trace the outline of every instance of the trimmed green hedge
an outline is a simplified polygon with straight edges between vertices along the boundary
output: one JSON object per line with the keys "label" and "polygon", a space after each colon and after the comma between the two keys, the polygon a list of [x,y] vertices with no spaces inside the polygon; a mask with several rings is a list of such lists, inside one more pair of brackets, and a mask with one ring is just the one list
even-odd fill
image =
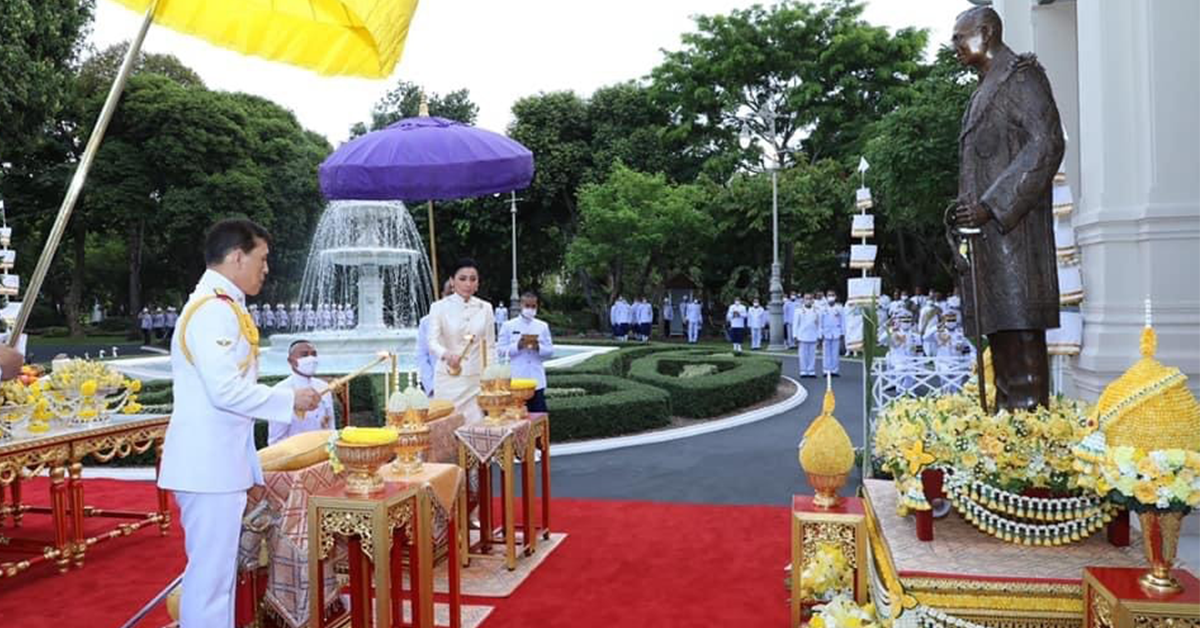
{"label": "trimmed green hedge", "polygon": [[667,392],[626,379],[607,375],[567,374],[551,372],[548,376],[548,387],[583,388],[589,392],[586,396],[547,398],[547,405],[551,418],[551,442],[557,442],[625,435],[667,426],[671,415],[671,400]]}
{"label": "trimmed green hedge", "polygon": [[621,377],[626,375],[633,360],[656,353],[686,350],[676,345],[664,343],[648,343],[634,346],[624,346],[619,349],[594,356],[574,366],[558,371],[563,373],[609,375]]}
{"label": "trimmed green hedge", "polygon": [[[632,361],[627,375],[630,379],[665,390],[670,394],[673,412],[678,416],[700,418],[715,416],[754,404],[769,398],[775,393],[780,378],[781,364],[772,359],[753,357],[724,357],[691,352],[671,352],[638,358]],[[713,364],[719,369],[716,374],[687,378],[678,377],[685,366],[692,364]]]}

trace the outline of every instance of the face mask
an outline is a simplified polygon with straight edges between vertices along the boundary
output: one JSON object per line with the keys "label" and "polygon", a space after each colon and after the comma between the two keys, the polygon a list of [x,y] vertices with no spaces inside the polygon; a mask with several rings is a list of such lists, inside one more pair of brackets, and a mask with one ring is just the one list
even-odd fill
{"label": "face mask", "polygon": [[302,375],[310,377],[316,374],[318,363],[318,357],[313,355],[298,358],[295,370]]}
{"label": "face mask", "polygon": [[537,308],[524,308],[520,311],[522,316],[527,319],[532,319],[536,317],[537,313]]}

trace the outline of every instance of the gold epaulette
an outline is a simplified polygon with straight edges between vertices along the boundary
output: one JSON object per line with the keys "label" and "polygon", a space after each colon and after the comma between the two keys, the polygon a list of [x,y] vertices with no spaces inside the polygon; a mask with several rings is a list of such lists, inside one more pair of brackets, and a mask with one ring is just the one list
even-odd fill
{"label": "gold epaulette", "polygon": [[237,365],[243,374],[257,361],[260,340],[259,331],[248,311],[227,294],[218,288],[214,290],[214,294],[203,297],[193,303],[183,312],[178,325],[180,348],[185,358],[189,364],[195,364],[193,357],[187,346],[186,335],[186,329],[192,315],[202,306],[212,300],[219,300],[229,304],[238,320],[240,335],[245,338],[251,347],[250,354]]}

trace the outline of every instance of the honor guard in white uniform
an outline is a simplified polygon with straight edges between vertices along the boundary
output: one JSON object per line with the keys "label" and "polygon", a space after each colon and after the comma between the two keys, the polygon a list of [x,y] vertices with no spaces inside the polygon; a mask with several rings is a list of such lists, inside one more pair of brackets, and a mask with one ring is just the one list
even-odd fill
{"label": "honor guard in white uniform", "polygon": [[799,365],[800,377],[816,377],[816,347],[820,337],[820,318],[812,294],[806,293],[800,306],[796,308],[793,318],[792,324],[799,347]]}
{"label": "honor guard in white uniform", "polygon": [[799,303],[796,293],[792,293],[788,298],[784,299],[783,304],[784,336],[786,349],[795,347],[796,329],[793,324],[796,309]]}
{"label": "honor guard in white uniform", "polygon": [[729,330],[730,340],[733,346],[734,352],[741,352],[745,333],[748,322],[748,314],[745,306],[741,303],[740,298],[735,298],[734,303],[727,309],[726,320]]}
{"label": "honor guard in white uniform", "polygon": [[322,309],[320,319],[321,329],[326,330],[330,330],[334,329],[334,319],[333,312],[329,304],[322,304]]}
{"label": "honor guard in white uniform", "polygon": [[[498,304],[495,308],[494,312],[494,316],[496,324],[497,334],[499,334],[500,327],[508,320],[508,308],[502,304]],[[496,336],[499,338],[499,335]]]}
{"label": "honor guard in white uniform", "polygon": [[687,303],[687,313],[685,319],[687,324],[688,338],[688,342],[692,344],[697,343],[700,334],[703,318],[702,306],[698,299],[695,298]]}
{"label": "honor guard in white uniform", "polygon": [[313,331],[317,329],[319,322],[319,317],[315,308],[311,304],[307,304],[305,307],[304,319],[305,317],[305,330],[309,331]]}
{"label": "honor guard in white uniform", "polygon": [[258,294],[267,273],[268,234],[263,228],[243,218],[217,222],[206,237],[205,252],[206,270],[188,300],[171,343],[174,407],[166,432],[157,486],[173,492],[180,509],[188,562],[183,576],[180,621],[181,628],[232,628],[234,624],[234,598],[237,552],[248,488],[263,481],[253,437],[254,418],[289,423],[296,411],[305,412],[317,408],[320,397],[313,389],[274,388],[257,383],[258,332],[244,305],[245,296]]}
{"label": "honor guard in white uniform", "polygon": [[[289,348],[288,363],[292,371],[290,375],[276,384],[274,388],[310,389],[323,393],[328,386],[324,381],[316,377],[318,366],[318,352],[310,342],[305,340],[295,340]],[[295,419],[287,423],[279,422],[270,422],[268,428],[268,444],[274,444],[291,436],[310,431],[336,429],[332,395],[322,394],[320,403],[316,409],[305,413],[297,413]]]}
{"label": "honor guard in white uniform", "polygon": [[641,341],[645,342],[649,341],[651,335],[653,323],[653,307],[645,297],[639,299],[639,307],[637,316],[638,332]]}
{"label": "honor guard in white uniform", "polygon": [[828,293],[825,299],[826,306],[820,311],[820,332],[822,343],[822,364],[823,372],[839,378],[841,341],[845,325],[845,311],[837,302],[836,294]]}
{"label": "honor guard in white uniform", "polygon": [[762,308],[758,299],[754,299],[753,303],[748,312],[748,318],[751,337],[752,350],[756,350],[761,349],[763,328],[766,326],[766,310]]}
{"label": "honor guard in white uniform", "polygon": [[248,309],[252,320],[256,328],[261,328],[262,319],[257,304],[249,304]]}
{"label": "honor guard in white uniform", "polygon": [[165,313],[162,307],[157,307],[153,317],[153,326],[156,339],[163,339],[165,336],[166,323],[165,325]]}
{"label": "honor guard in white uniform", "polygon": [[276,326],[276,314],[270,303],[267,303],[263,305],[261,312],[262,324],[262,329],[265,331],[273,331]]}
{"label": "honor guard in white uniform", "polygon": [[143,338],[143,344],[148,345],[150,344],[152,339],[151,337],[153,330],[153,316],[148,308],[144,307],[139,315],[139,322],[141,331]]}
{"label": "honor guard in white uniform", "polygon": [[172,335],[177,324],[178,319],[178,315],[174,306],[169,306],[166,311],[165,318],[166,332],[168,336]]}
{"label": "honor guard in white uniform", "polygon": [[348,304],[346,307],[346,312],[347,328],[354,328],[356,324],[356,312],[352,304]]}
{"label": "honor guard in white uniform", "polygon": [[665,339],[669,338],[671,334],[671,323],[674,317],[674,307],[669,297],[664,297],[660,312],[660,317],[662,328],[662,338]]}
{"label": "honor guard in white uniform", "polygon": [[287,311],[283,304],[277,304],[275,309],[276,325],[276,330],[281,333],[286,332],[289,328],[289,319]]}
{"label": "honor guard in white uniform", "polygon": [[554,350],[550,329],[547,323],[536,318],[538,309],[538,298],[534,293],[527,292],[521,296],[521,310],[520,315],[505,322],[501,327],[501,332],[497,339],[497,352],[499,356],[510,358],[511,377],[536,380],[535,395],[526,402],[526,409],[531,412],[546,412],[545,389],[547,384],[544,362],[553,356]]}

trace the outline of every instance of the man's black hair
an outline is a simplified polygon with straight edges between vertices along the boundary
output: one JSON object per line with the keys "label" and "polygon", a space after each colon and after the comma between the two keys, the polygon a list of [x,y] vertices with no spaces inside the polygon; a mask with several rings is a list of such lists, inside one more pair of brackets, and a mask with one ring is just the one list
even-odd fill
{"label": "man's black hair", "polygon": [[260,239],[270,244],[271,239],[268,231],[260,225],[248,219],[242,218],[231,218],[219,221],[211,227],[206,235],[204,247],[204,257],[206,265],[211,267],[220,264],[231,251],[238,248],[245,253],[252,251],[257,244],[256,240]]}

